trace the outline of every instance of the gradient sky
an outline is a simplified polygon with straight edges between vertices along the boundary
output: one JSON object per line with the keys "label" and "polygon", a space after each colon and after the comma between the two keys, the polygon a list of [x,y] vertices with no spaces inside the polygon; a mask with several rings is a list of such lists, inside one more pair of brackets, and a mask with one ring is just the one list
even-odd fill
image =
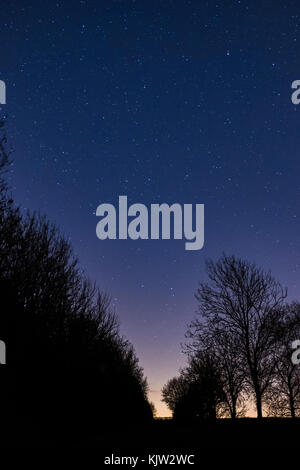
{"label": "gradient sky", "polygon": [[[7,104],[1,108],[8,115],[7,130],[15,154],[11,182],[15,199],[23,208],[40,209],[68,235],[86,273],[111,295],[121,322],[121,330],[134,345],[150,384],[150,395],[160,415],[170,414],[160,399],[160,389],[185,363],[180,344],[184,339],[187,324],[193,317],[197,306],[193,296],[199,280],[205,279],[204,262],[209,257],[216,259],[223,251],[251,259],[269,270],[288,288],[290,299],[299,298],[300,256],[300,157],[300,108],[291,103],[291,82],[300,78],[300,1],[187,1],[183,0],[99,1],[7,1],[1,5],[0,26],[1,51],[0,77],[7,85]],[[102,202],[117,204],[119,195],[128,195],[128,203],[205,203],[205,247],[199,251],[185,251],[183,241],[101,241],[96,238],[96,208]]]}

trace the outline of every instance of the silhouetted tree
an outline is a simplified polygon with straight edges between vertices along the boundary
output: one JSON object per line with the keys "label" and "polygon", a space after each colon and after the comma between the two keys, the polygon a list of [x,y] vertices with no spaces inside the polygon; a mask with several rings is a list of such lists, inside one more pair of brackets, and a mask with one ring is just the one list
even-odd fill
{"label": "silhouetted tree", "polygon": [[281,325],[280,336],[276,350],[274,352],[275,374],[272,384],[267,394],[267,400],[268,412],[270,416],[290,417],[294,418],[300,416],[300,370],[299,365],[293,364],[291,359],[292,353],[292,342],[296,339],[300,339],[300,305],[297,301],[284,307],[285,315]]}
{"label": "silhouetted tree", "polygon": [[219,366],[214,355],[207,351],[201,351],[189,357],[189,365],[185,370],[185,376],[190,385],[196,400],[195,404],[197,411],[197,416],[200,418],[216,419],[221,409],[225,399]]}
{"label": "silhouetted tree", "polygon": [[245,412],[245,402],[244,404],[246,378],[245,369],[239,349],[238,341],[235,336],[227,330],[223,330],[218,327],[208,319],[205,324],[197,321],[191,324],[186,336],[192,341],[187,342],[184,350],[189,354],[196,354],[202,351],[209,351],[210,355],[214,357],[215,362],[218,366],[224,394],[223,413],[226,417],[228,415],[234,419],[239,416],[243,416]]}
{"label": "silhouetted tree", "polygon": [[225,399],[218,367],[213,356],[207,352],[199,352],[199,353],[189,357],[189,363],[188,367],[182,370],[179,377],[171,379],[163,388],[163,399],[172,411],[174,419],[181,420],[192,420],[215,419],[218,415],[221,405]]}
{"label": "silhouetted tree", "polygon": [[152,412],[152,415],[155,419],[157,415],[157,412],[155,406],[153,402],[149,402],[150,407]]}
{"label": "silhouetted tree", "polygon": [[195,320],[191,325],[190,332],[196,335],[198,330],[215,327],[217,331],[222,331],[231,338],[235,337],[234,346],[244,364],[247,383],[254,395],[256,404],[258,418],[262,418],[262,401],[264,396],[271,384],[275,373],[275,365],[273,359],[273,352],[277,342],[277,327],[281,320],[282,314],[282,305],[286,295],[286,291],[272,276],[253,264],[235,257],[224,255],[218,262],[208,261],[206,265],[209,282],[201,282],[195,297],[198,301],[200,318]]}
{"label": "silhouetted tree", "polygon": [[109,298],[87,279],[82,271],[67,239],[61,235],[57,227],[38,214],[23,214],[7,196],[7,188],[3,174],[8,163],[4,142],[0,140],[0,190],[3,209],[0,218],[0,297],[1,301],[0,322],[0,337],[7,345],[7,367],[8,373],[6,395],[11,403],[11,409],[17,408],[19,415],[24,414],[50,430],[55,428],[57,432],[66,428],[78,433],[78,428],[97,432],[115,421],[138,421],[151,419],[152,411],[147,399],[147,384],[132,345],[120,335],[118,321],[110,305]]}
{"label": "silhouetted tree", "polygon": [[166,403],[170,410],[174,413],[176,406],[181,399],[185,396],[188,390],[189,385],[185,376],[182,372],[178,377],[174,377],[167,382],[164,386],[162,390],[163,401]]}

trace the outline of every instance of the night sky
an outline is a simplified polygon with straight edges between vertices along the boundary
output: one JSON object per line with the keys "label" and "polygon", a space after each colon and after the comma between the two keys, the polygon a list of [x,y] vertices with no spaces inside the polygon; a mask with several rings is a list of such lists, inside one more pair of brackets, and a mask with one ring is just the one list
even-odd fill
{"label": "night sky", "polygon": [[[1,58],[0,77],[7,85],[7,102],[0,111],[8,115],[7,132],[14,151],[14,163],[10,177],[14,198],[24,208],[39,209],[69,237],[86,273],[111,295],[120,320],[122,333],[133,343],[149,381],[152,398],[160,415],[170,414],[161,401],[160,389],[185,363],[180,344],[184,339],[187,323],[193,318],[196,308],[194,293],[200,280],[205,279],[204,264],[208,256],[217,259],[223,251],[255,261],[272,272],[289,290],[290,299],[300,298],[298,290],[300,274],[300,157],[300,109],[291,102],[291,83],[300,77],[300,1],[144,1],[2,1],[0,17]],[[128,203],[205,203],[205,245],[201,251],[184,251],[184,241],[119,240],[101,241],[96,237],[96,208],[100,203],[109,202],[117,205],[119,195],[128,195]]]}

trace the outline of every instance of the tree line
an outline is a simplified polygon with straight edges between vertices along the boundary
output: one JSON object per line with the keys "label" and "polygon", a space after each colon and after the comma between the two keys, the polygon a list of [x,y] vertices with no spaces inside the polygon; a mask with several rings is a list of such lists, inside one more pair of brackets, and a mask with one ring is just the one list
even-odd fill
{"label": "tree line", "polygon": [[10,162],[3,122],[0,122],[0,301],[1,308],[0,321],[0,338],[5,342],[7,350],[7,365],[0,367],[0,395],[3,408],[2,420],[6,414],[7,422],[22,419],[32,423],[44,432],[71,432],[77,435],[104,432],[108,426],[126,422],[147,422],[153,418],[152,407],[147,398],[148,384],[133,347],[121,334],[118,320],[112,308],[109,297],[85,276],[69,242],[47,218],[37,213],[23,213],[10,196],[6,176]]}
{"label": "tree line", "polygon": [[210,260],[206,263],[208,281],[200,283],[195,295],[198,306],[197,317],[189,324],[183,349],[188,358],[188,365],[180,372],[179,376],[169,380],[162,390],[163,398],[173,413],[175,419],[213,419],[226,416],[234,419],[245,415],[249,399],[255,403],[257,417],[262,418],[264,412],[267,416],[289,417],[294,418],[300,416],[300,366],[292,361],[292,343],[300,338],[300,302],[286,303],[287,291],[272,275],[254,264],[242,259],[224,254],[217,262]]}

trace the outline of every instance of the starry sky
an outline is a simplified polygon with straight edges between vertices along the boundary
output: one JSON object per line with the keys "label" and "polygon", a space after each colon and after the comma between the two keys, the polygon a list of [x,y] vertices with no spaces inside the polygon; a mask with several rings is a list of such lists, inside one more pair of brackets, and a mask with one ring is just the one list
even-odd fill
{"label": "starry sky", "polygon": [[[194,293],[200,280],[205,279],[204,263],[207,258],[217,259],[223,251],[250,259],[268,269],[288,288],[290,300],[299,298],[300,258],[300,158],[300,109],[291,102],[291,82],[300,78],[300,7],[298,1],[247,1],[131,0],[7,1],[1,5],[0,28],[1,50],[0,79],[6,81],[7,103],[0,110],[7,115],[7,131],[14,150],[14,163],[10,177],[15,201],[24,208],[38,209],[56,223],[70,239],[86,273],[111,295],[120,320],[122,333],[133,343],[149,381],[150,395],[161,417],[170,414],[161,400],[160,387],[186,363],[180,344],[184,339],[187,323],[193,318],[196,308]],[[96,208],[102,202],[117,204],[119,195],[128,195],[128,203],[205,203],[205,245],[201,251],[185,251],[183,240],[99,240],[96,236]]]}

